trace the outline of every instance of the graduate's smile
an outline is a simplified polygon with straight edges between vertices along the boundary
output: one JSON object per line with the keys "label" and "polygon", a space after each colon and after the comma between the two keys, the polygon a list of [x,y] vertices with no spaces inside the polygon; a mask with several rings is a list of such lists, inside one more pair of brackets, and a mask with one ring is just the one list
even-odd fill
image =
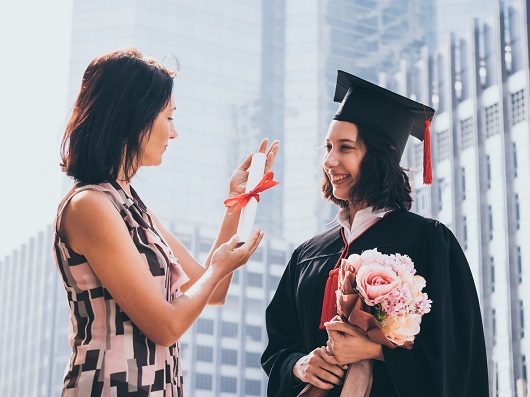
{"label": "graduate's smile", "polygon": [[342,183],[345,183],[344,180],[352,176],[349,174],[331,174],[330,172],[330,179],[333,185],[338,185]]}

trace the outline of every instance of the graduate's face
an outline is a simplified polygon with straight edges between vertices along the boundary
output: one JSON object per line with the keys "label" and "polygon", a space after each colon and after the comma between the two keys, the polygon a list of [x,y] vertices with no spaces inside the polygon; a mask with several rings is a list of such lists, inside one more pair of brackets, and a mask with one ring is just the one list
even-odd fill
{"label": "graduate's face", "polygon": [[169,102],[165,107],[158,115],[154,122],[150,133],[143,145],[141,157],[141,165],[145,166],[160,165],[162,161],[162,157],[168,145],[170,139],[175,139],[178,135],[174,125],[172,116],[175,109],[175,105],[173,95]]}
{"label": "graduate's face", "polygon": [[358,179],[360,171],[360,165],[366,151],[358,135],[358,129],[356,125],[348,122],[333,120],[330,125],[325,142],[326,153],[323,160],[323,167],[329,179],[333,189],[333,195],[338,199],[349,201],[349,191]]}

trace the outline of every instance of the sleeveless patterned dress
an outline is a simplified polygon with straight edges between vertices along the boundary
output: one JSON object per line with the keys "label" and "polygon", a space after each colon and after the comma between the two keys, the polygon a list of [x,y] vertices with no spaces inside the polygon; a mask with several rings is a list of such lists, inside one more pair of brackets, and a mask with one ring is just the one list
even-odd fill
{"label": "sleeveless patterned dress", "polygon": [[183,393],[179,342],[167,348],[157,344],[147,338],[120,308],[94,272],[85,257],[74,252],[61,238],[57,232],[65,206],[75,194],[85,190],[94,190],[105,194],[121,215],[139,252],[167,300],[171,301],[181,295],[179,289],[188,279],[168,245],[147,214],[145,206],[131,187],[132,199],[115,181],[93,185],[80,183],[75,185],[60,203],[54,225],[55,234],[54,251],[57,266],[63,280],[70,308],[69,342],[73,351],[65,372],[62,397],[119,397],[123,396],[182,397]]}

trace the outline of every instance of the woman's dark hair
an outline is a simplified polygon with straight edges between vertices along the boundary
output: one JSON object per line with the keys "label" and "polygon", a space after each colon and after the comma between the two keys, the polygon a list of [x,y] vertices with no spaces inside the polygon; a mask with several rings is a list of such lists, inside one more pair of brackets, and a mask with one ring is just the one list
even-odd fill
{"label": "woman's dark hair", "polygon": [[349,209],[349,202],[355,205],[363,203],[369,206],[373,206],[374,210],[386,208],[410,210],[412,201],[409,179],[403,168],[399,165],[400,159],[397,151],[387,139],[367,128],[358,125],[358,135],[357,140],[365,147],[365,153],[360,165],[360,174],[358,179],[350,190],[349,195],[349,201],[338,199],[333,196],[333,189],[328,175],[325,171],[322,187],[324,197],[342,208]]}
{"label": "woman's dark hair", "polygon": [[140,166],[139,162],[143,142],[149,138],[150,132],[156,117],[170,101],[172,92],[174,72],[169,70],[156,60],[146,57],[136,49],[124,49],[107,54],[93,60],[84,73],[82,84],[63,138],[61,148],[62,170],[77,180],[89,183],[98,183],[117,179],[121,168],[127,181],[132,178]]}

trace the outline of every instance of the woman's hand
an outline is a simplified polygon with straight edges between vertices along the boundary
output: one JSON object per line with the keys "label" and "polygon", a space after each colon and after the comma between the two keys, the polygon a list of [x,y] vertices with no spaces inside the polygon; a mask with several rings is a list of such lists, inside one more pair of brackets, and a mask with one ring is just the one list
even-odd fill
{"label": "woman's hand", "polygon": [[326,347],[322,347],[314,350],[307,355],[300,358],[293,367],[293,374],[303,382],[313,384],[313,385],[322,389],[331,389],[336,385],[341,384],[347,368],[339,365],[328,362],[328,360],[333,360],[333,357],[326,352]]}
{"label": "woman's hand", "polygon": [[239,247],[237,247],[239,240],[239,236],[234,236],[227,242],[219,246],[213,253],[210,265],[216,271],[221,272],[222,277],[224,277],[246,263],[251,255],[254,253],[262,239],[264,234],[259,228],[250,236],[246,242]]}
{"label": "woman's hand", "polygon": [[[250,153],[242,164],[237,167],[230,180],[230,189],[228,197],[233,197],[240,194],[245,193],[246,185],[248,178],[249,171],[248,170],[251,164],[252,157],[254,153]],[[268,139],[264,139],[261,143],[258,152],[265,153],[267,157],[265,167],[264,174],[270,171],[279,148],[279,141],[274,141],[267,151]]]}
{"label": "woman's hand", "polygon": [[364,335],[355,329],[352,325],[342,321],[337,316],[330,321],[324,324],[328,333],[328,337],[327,348],[329,353],[333,355],[339,364],[347,364],[359,361],[365,359],[373,359],[384,360],[381,344],[371,341]]}

